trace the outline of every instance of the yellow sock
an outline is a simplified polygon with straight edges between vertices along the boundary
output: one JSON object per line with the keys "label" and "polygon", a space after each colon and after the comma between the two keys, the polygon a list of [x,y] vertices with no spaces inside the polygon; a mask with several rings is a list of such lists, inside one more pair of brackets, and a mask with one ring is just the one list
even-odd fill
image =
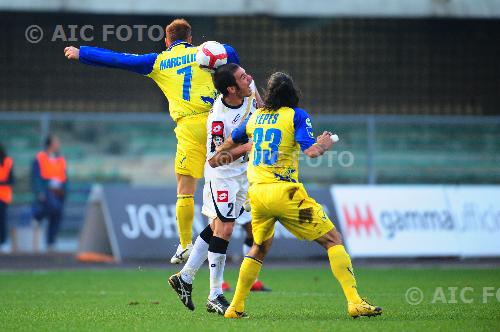
{"label": "yellow sock", "polygon": [[177,223],[179,232],[180,242],[183,249],[192,242],[192,228],[194,216],[194,195],[177,195],[176,210]]}
{"label": "yellow sock", "polygon": [[336,245],[331,247],[327,251],[331,267],[333,274],[340,284],[348,301],[354,303],[359,303],[362,301],[357,291],[356,280],[353,273],[353,269],[350,257],[346,251],[343,245]]}
{"label": "yellow sock", "polygon": [[262,266],[262,262],[253,258],[246,256],[244,259],[240,268],[239,276],[234,296],[231,305],[238,312],[243,312],[246,298],[248,295],[253,284],[257,278]]}

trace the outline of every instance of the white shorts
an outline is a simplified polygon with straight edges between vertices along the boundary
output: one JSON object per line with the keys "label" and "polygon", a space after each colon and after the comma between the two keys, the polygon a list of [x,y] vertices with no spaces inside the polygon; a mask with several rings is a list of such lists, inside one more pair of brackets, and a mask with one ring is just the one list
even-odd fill
{"label": "white shorts", "polygon": [[251,212],[246,211],[244,210],[242,214],[237,218],[236,223],[241,226],[242,226],[250,222],[251,222]]}
{"label": "white shorts", "polygon": [[216,179],[205,182],[203,193],[203,200],[202,213],[208,217],[210,221],[211,221],[217,217],[223,221],[232,222],[242,215],[243,209],[243,204],[246,200],[248,188],[248,182],[246,173],[245,173],[238,176],[224,179]]}

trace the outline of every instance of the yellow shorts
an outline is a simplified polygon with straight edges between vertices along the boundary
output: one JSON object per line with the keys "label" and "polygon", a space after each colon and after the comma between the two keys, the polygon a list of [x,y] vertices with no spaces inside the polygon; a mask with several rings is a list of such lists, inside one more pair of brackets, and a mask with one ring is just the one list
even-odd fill
{"label": "yellow shorts", "polygon": [[275,221],[278,221],[298,239],[312,241],[322,236],[334,228],[334,225],[325,213],[321,205],[309,197],[302,183],[290,183],[285,183],[253,184],[249,189],[252,219],[252,230],[255,244],[261,244],[274,236]]}
{"label": "yellow shorts", "polygon": [[181,118],[177,121],[177,125],[174,131],[177,139],[177,146],[175,160],[175,173],[177,174],[188,175],[197,178],[203,178],[204,174],[204,167],[206,159],[206,150],[207,130],[206,126],[208,113],[199,115]]}

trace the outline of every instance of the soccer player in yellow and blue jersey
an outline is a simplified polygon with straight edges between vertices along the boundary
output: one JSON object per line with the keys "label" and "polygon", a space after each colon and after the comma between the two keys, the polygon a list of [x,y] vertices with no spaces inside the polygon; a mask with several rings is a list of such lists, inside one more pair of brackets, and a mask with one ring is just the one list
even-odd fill
{"label": "soccer player in yellow and blue jersey", "polygon": [[[175,19],[166,28],[166,43],[167,49],[161,53],[153,53],[141,55],[114,52],[109,50],[93,47],[66,47],[64,51],[67,59],[79,60],[83,64],[123,69],[147,76],[153,79],[163,92],[169,103],[169,111],[172,118],[176,123],[175,133],[177,140],[177,147],[175,159],[175,170],[177,182],[177,193],[176,214],[180,238],[180,242],[175,255],[171,258],[171,263],[182,263],[186,261],[192,248],[192,227],[194,215],[194,195],[196,188],[197,180],[203,177],[206,154],[206,123],[208,115],[217,93],[212,81],[211,74],[200,69],[195,60],[197,48],[192,45],[191,26],[185,19]],[[230,45],[224,45],[228,56],[228,62],[239,64],[239,59],[235,50]]]}
{"label": "soccer player in yellow and blue jersey", "polygon": [[271,246],[276,220],[299,239],[304,240],[315,241],[326,249],[333,274],[341,285],[348,302],[348,314],[353,317],[381,315],[383,309],[371,305],[359,296],[350,258],[343,245],[341,236],[320,205],[308,195],[303,185],[298,179],[298,155],[301,149],[309,158],[318,157],[332,147],[331,133],[325,132],[314,139],[311,122],[307,113],[298,107],[299,98],[297,90],[291,77],[283,73],[277,72],[270,77],[264,102],[264,107],[257,110],[246,123],[234,130],[231,137],[219,147],[217,151],[226,151],[251,139],[253,143],[248,166],[249,194],[251,209],[254,244],[242,263],[234,297],[225,314],[225,318],[242,318],[247,316],[244,312],[245,300],[253,283],[258,276],[264,259]]}

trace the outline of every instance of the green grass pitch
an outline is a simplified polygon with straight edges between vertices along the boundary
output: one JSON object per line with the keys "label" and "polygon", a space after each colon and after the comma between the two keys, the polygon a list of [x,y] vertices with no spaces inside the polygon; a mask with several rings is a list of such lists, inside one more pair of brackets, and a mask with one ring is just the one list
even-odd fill
{"label": "green grass pitch", "polygon": [[[247,305],[247,311],[251,317],[245,320],[228,320],[205,311],[205,301],[208,290],[208,273],[205,267],[195,281],[194,297],[196,309],[193,313],[185,309],[168,285],[166,279],[174,270],[135,269],[78,270],[24,272],[0,272],[0,331],[28,331],[71,331],[75,330],[116,331],[132,330],[139,331],[284,331],[373,331],[425,331],[429,330],[450,331],[489,331],[500,330],[500,299],[489,296],[483,304],[483,287],[492,287],[497,291],[500,287],[500,269],[434,268],[358,268],[356,272],[360,293],[385,310],[382,316],[369,319],[365,317],[354,320],[347,316],[345,300],[339,286],[326,265],[325,268],[264,268],[260,278],[274,290],[270,293],[251,293]],[[405,295],[409,287],[418,287],[423,291],[424,299],[420,305],[408,305]],[[234,286],[237,276],[237,269],[231,268],[226,271],[226,279]],[[465,292],[467,304],[460,297],[460,291],[469,286]],[[454,299],[452,293],[448,287],[458,287]]]}

